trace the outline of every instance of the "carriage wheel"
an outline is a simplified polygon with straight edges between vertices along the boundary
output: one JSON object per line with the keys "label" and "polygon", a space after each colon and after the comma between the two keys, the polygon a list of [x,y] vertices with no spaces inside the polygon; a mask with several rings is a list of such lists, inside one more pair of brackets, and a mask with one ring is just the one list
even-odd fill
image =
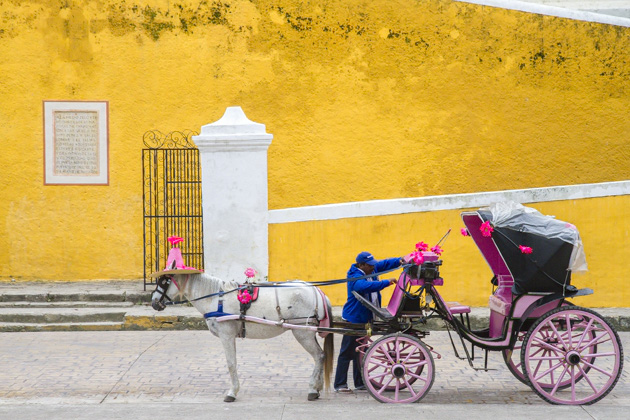
{"label": "carriage wheel", "polygon": [[[385,386],[385,391],[395,391],[396,386],[391,384],[389,385],[385,384],[384,376],[378,376],[374,378],[369,380],[373,386],[377,389],[379,389]],[[413,373],[415,373],[416,376],[410,378],[408,383],[413,384],[421,373],[424,368],[424,365],[418,365]],[[396,352],[394,346],[395,342],[388,342],[387,345],[387,351],[391,358],[395,358]],[[365,352],[360,353],[360,365],[363,369],[364,354]],[[402,389],[406,388],[407,384],[401,384],[398,389]],[[371,345],[372,341],[368,338],[368,344]]]}
{"label": "carriage wheel", "polygon": [[589,309],[577,307],[561,307],[548,312],[535,322],[525,337],[521,351],[522,369],[528,383],[537,394],[550,403],[571,405],[592,404],[603,398],[614,388],[620,376],[623,365],[623,351],[618,334],[610,324],[596,312]]}
{"label": "carriage wheel", "polygon": [[527,385],[528,384],[526,379],[522,372],[520,358],[521,360],[521,351],[523,340],[527,332],[528,331],[520,331],[518,334],[517,339],[512,349],[507,349],[502,351],[503,358],[510,372],[521,382]]}
{"label": "carriage wheel", "polygon": [[[521,352],[522,346],[527,330],[519,331],[517,337],[516,341],[512,349],[507,349],[502,351],[503,358],[510,372],[521,382],[529,386],[529,384],[523,373],[521,361]],[[567,301],[563,301],[561,305],[564,307],[574,307],[575,305]],[[550,351],[545,348],[541,348],[542,356],[549,356]],[[570,385],[570,381],[566,381],[559,386],[560,389]],[[595,338],[594,331],[590,331],[591,339]],[[543,388],[552,386],[549,384],[545,385],[541,384]],[[588,372],[591,368],[589,367],[584,371]],[[582,376],[581,376],[576,380],[581,380]]]}
{"label": "carriage wheel", "polygon": [[405,334],[396,333],[384,336],[372,344],[365,354],[362,370],[364,382],[369,393],[377,400],[384,403],[408,403],[417,402],[424,397],[433,384],[435,372],[433,358],[426,346],[418,338]]}
{"label": "carriage wheel", "polygon": [[[502,353],[506,364],[510,372],[521,382],[529,386],[529,382],[523,373],[521,359],[521,352],[523,341],[528,331],[522,331],[518,333],[517,339],[512,350],[503,350]],[[544,347],[539,347],[537,356],[545,357],[552,356],[552,351]],[[592,359],[587,354],[596,353],[597,349],[596,344],[589,348],[585,355],[587,358],[587,362],[592,363]],[[571,379],[568,378],[564,381],[562,381],[558,388],[563,389],[571,385]],[[552,388],[556,384],[540,382],[541,388]],[[577,342],[581,333],[580,331],[573,331],[573,340]],[[595,339],[595,331],[590,330],[588,339],[591,340]],[[581,372],[574,380],[579,381],[583,379]],[[587,365],[583,372],[588,373],[591,368]],[[545,333],[549,336],[549,330]]]}

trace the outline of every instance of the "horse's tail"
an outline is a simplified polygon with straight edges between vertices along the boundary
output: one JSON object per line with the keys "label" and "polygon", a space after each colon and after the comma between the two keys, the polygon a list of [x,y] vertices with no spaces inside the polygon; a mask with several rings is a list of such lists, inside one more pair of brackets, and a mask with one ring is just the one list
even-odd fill
{"label": "horse's tail", "polygon": [[[334,351],[334,333],[330,333],[325,336],[324,341],[324,383],[325,389],[327,392],[330,388],[331,377],[333,369],[333,364],[335,352]],[[331,321],[330,323],[332,326],[332,306],[330,301],[327,296],[323,295],[324,297],[324,304],[326,305],[329,319]]]}
{"label": "horse's tail", "polygon": [[330,333],[325,336],[324,342],[324,383],[325,389],[327,392],[330,388],[332,369],[333,371],[334,345],[334,334]]}

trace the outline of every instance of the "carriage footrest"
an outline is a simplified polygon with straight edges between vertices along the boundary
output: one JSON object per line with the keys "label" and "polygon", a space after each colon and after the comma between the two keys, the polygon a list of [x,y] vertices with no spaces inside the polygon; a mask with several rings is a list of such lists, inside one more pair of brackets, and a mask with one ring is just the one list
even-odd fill
{"label": "carriage footrest", "polygon": [[471,311],[470,307],[465,305],[461,305],[457,302],[446,302],[446,304],[451,314],[459,314],[470,313]]}

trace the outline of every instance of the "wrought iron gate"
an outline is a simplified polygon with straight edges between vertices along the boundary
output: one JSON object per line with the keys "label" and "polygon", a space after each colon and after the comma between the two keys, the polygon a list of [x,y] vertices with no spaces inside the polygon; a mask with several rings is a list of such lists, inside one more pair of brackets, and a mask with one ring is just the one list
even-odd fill
{"label": "wrought iron gate", "polygon": [[142,160],[143,168],[143,189],[144,287],[154,283],[149,274],[164,269],[170,247],[167,238],[171,236],[183,237],[184,241],[179,244],[186,265],[203,269],[203,227],[201,193],[201,173],[198,150],[190,138],[198,133],[187,130],[182,132],[172,132],[165,135],[157,131],[148,131],[143,135],[144,145]]}

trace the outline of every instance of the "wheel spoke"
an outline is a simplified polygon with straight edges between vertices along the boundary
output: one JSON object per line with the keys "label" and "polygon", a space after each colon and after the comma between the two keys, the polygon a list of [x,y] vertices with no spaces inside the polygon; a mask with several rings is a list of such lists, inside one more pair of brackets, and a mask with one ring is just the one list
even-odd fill
{"label": "wheel spoke", "polygon": [[553,396],[559,387],[561,383],[562,379],[568,370],[568,366],[566,366],[563,371],[561,375],[559,377],[554,387],[550,393],[551,396]]}
{"label": "wheel spoke", "polygon": [[553,321],[548,322],[548,323],[551,327],[556,337],[560,340],[562,344],[565,348],[567,347],[561,335],[556,328],[556,327],[553,322]]}
{"label": "wheel spoke", "polygon": [[426,365],[428,362],[427,360],[423,360],[423,361],[417,363],[409,364],[405,365],[408,367],[406,368],[410,368],[422,366]]}
{"label": "wheel spoke", "polygon": [[586,361],[587,360],[582,360],[583,363],[592,369],[593,369],[607,376],[612,378],[614,374],[610,373],[609,373],[601,369]]}
{"label": "wheel spoke", "polygon": [[[555,370],[560,366],[562,366],[562,363],[560,362],[553,366],[552,367],[541,374],[535,377],[535,381],[537,381],[543,377],[551,373]],[[552,377],[553,379],[553,376]]]}
{"label": "wheel spoke", "polygon": [[566,321],[567,325],[567,332],[568,336],[569,344],[568,348],[570,349],[572,345],[572,331],[570,315],[568,312],[565,316]]}
{"label": "wheel spoke", "polygon": [[563,356],[543,356],[539,357],[529,357],[530,360],[562,360],[563,358]]}
{"label": "wheel spoke", "polygon": [[394,378],[394,376],[391,376],[388,382],[383,385],[377,393],[380,395],[381,395],[386,388],[387,388]]}
{"label": "wheel spoke", "polygon": [[411,352],[400,362],[404,364],[405,363],[409,360],[414,353],[412,352]]}
{"label": "wheel spoke", "polygon": [[368,363],[376,365],[375,367],[370,370],[370,372],[378,367],[389,368],[389,365],[380,361],[374,360],[372,359],[368,361],[370,362]]}
{"label": "wheel spoke", "polygon": [[596,353],[588,354],[584,357],[593,358],[598,357],[615,356],[618,354],[614,352],[608,352],[606,353]]}
{"label": "wheel spoke", "polygon": [[598,391],[591,381],[587,374],[582,368],[582,367],[578,365],[578,368],[582,376],[587,382],[596,394]]}
{"label": "wheel spoke", "polygon": [[390,363],[394,364],[395,362],[392,358],[389,353],[389,351],[385,353],[386,358],[387,358]]}
{"label": "wheel spoke", "polygon": [[394,400],[397,401],[399,400],[399,398],[400,382],[398,378],[396,379],[395,392]]}
{"label": "wheel spoke", "polygon": [[422,382],[427,382],[428,380],[428,378],[424,379],[426,378],[421,377],[421,376],[411,372],[408,372],[408,376],[409,375],[415,378],[424,381]]}
{"label": "wheel spoke", "polygon": [[576,389],[575,391],[576,383],[574,374],[575,366],[572,365],[570,370],[571,382],[571,401],[576,401]]}
{"label": "wheel spoke", "polygon": [[536,376],[542,364],[542,361],[539,361],[534,370],[533,375]]}
{"label": "wheel spoke", "polygon": [[397,337],[394,345],[395,349],[396,359],[396,361],[399,361],[400,359],[400,347],[398,344],[400,339]]}
{"label": "wheel spoke", "polygon": [[412,386],[405,377],[404,379],[404,382],[406,386],[407,389],[409,390],[413,397],[415,397],[418,395],[414,390]]}
{"label": "wheel spoke", "polygon": [[[601,335],[592,340],[586,345],[581,348],[578,349],[578,351],[581,351],[586,348],[596,345],[602,344],[604,343],[612,340],[612,337],[608,333],[605,335]],[[601,340],[604,339],[605,337],[605,340]]]}
{"label": "wheel spoke", "polygon": [[389,374],[389,372],[387,372],[373,376],[369,376],[368,374],[368,379],[370,380],[377,379],[381,378]]}
{"label": "wheel spoke", "polygon": [[591,318],[588,323],[585,329],[576,346],[576,348],[578,348],[579,349],[584,339],[590,330],[591,330],[593,322],[594,322],[594,318]]}
{"label": "wheel spoke", "polygon": [[564,352],[560,349],[547,343],[536,337],[535,336],[534,341],[538,342],[541,347],[545,347],[552,351],[560,353],[562,353]]}

